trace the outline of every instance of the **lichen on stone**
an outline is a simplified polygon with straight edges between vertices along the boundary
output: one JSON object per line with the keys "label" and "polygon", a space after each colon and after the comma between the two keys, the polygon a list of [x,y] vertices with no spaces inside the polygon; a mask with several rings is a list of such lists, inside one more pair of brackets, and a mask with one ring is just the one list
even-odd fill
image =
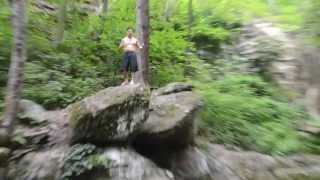
{"label": "lichen on stone", "polygon": [[87,109],[85,108],[85,104],[81,102],[77,102],[79,103],[73,104],[70,108],[70,115],[69,120],[71,127],[75,127],[78,123],[78,120],[87,113]]}
{"label": "lichen on stone", "polygon": [[99,168],[104,168],[108,169],[112,161],[108,159],[104,156],[100,154],[99,153],[97,147],[93,145],[89,144],[75,144],[71,149],[66,157],[65,157],[62,168],[62,173],[59,179],[62,180],[74,180],[85,173],[92,171]]}

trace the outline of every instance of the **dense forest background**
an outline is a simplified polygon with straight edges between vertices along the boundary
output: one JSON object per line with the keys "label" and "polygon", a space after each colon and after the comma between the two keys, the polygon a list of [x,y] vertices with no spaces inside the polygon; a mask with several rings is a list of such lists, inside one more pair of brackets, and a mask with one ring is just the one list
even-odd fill
{"label": "dense forest background", "polygon": [[[230,46],[244,24],[248,23],[254,20],[265,20],[277,23],[283,30],[296,35],[306,44],[316,47],[320,45],[320,16],[319,12],[320,1],[316,0],[193,0],[151,0],[150,5],[150,18],[151,22],[150,37],[150,55],[151,87],[156,88],[171,82],[180,81],[185,81],[193,83],[200,94],[204,97],[205,109],[202,114],[201,136],[215,142],[271,154],[285,154],[295,152],[307,152],[320,153],[320,140],[303,137],[295,130],[294,123],[302,121],[315,121],[305,113],[304,108],[290,103],[292,94],[279,88],[267,77],[260,73],[250,74],[237,71],[236,62],[229,56],[225,55],[226,47]],[[107,12],[102,10],[103,2],[97,1],[54,0],[42,1],[30,0],[28,4],[27,43],[28,58],[26,64],[23,97],[37,102],[49,109],[63,108],[67,105],[106,87],[119,85],[122,79],[119,71],[122,55],[118,46],[128,27],[135,27],[135,0],[109,0]],[[0,104],[2,104],[7,80],[7,76],[10,59],[12,32],[10,20],[11,14],[8,1],[0,0]],[[210,58],[202,58],[198,55],[203,51],[211,53]]]}

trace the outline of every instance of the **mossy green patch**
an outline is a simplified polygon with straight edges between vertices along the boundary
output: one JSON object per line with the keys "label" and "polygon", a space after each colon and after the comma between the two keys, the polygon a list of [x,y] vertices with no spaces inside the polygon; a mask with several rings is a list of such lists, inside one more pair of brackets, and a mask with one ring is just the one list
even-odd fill
{"label": "mossy green patch", "polygon": [[67,155],[64,160],[64,163],[62,167],[62,174],[60,178],[58,179],[63,180],[75,180],[80,176],[85,173],[93,170],[99,168],[105,168],[107,172],[107,169],[111,167],[110,166],[111,160],[99,153],[99,151],[97,147],[93,145],[89,144],[78,144],[73,146]]}
{"label": "mossy green patch", "polygon": [[79,120],[89,113],[87,108],[84,102],[77,102],[79,103],[72,104],[69,111],[70,115],[69,118],[69,122],[72,128],[75,128],[79,122]]}

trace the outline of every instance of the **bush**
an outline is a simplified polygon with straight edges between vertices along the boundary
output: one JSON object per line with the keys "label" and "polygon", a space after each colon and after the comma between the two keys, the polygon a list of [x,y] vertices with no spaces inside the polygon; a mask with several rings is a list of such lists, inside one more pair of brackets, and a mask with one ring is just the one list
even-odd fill
{"label": "bush", "polygon": [[171,30],[164,30],[162,31],[156,31],[152,33],[151,38],[150,60],[151,78],[152,76],[151,83],[152,85],[158,87],[174,81],[185,81],[185,70],[192,59],[188,59],[185,54],[185,50],[192,47],[190,43],[186,41],[181,33]]}
{"label": "bush", "polygon": [[265,82],[260,78],[243,75],[228,76],[211,84],[198,84],[197,87],[204,98],[205,106],[202,115],[203,128],[207,133],[209,139],[219,143],[230,144],[241,147],[248,150],[255,150],[261,152],[273,154],[282,154],[300,151],[303,149],[303,144],[298,134],[294,128],[295,121],[300,120],[302,113],[296,108],[289,106],[287,102],[281,102],[273,98],[273,90],[270,85]]}
{"label": "bush", "polygon": [[195,27],[191,30],[193,31],[191,37],[192,41],[196,44],[198,48],[205,50],[207,50],[213,52],[219,52],[221,44],[226,43],[230,38],[230,31],[220,27],[216,28],[209,27],[203,26],[199,26]]}

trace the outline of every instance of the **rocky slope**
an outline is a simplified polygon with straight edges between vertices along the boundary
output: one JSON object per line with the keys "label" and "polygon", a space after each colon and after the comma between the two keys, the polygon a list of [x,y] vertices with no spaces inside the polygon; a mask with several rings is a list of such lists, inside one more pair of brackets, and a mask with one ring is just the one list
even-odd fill
{"label": "rocky slope", "polygon": [[319,77],[319,70],[320,66],[319,62],[320,56],[317,49],[313,48],[302,42],[295,36],[285,32],[272,23],[257,20],[257,21],[247,25],[242,29],[239,40],[234,48],[236,49],[236,53],[244,60],[243,64],[247,64],[243,71],[259,72],[270,77],[281,86],[296,93],[296,100],[305,105],[310,114],[316,118],[320,116],[320,82],[317,77]]}
{"label": "rocky slope", "polygon": [[0,179],[2,179],[7,165],[9,179],[18,180],[118,180],[274,180],[315,180],[320,179],[320,157],[309,155],[297,155],[289,157],[273,157],[252,152],[238,152],[227,150],[225,147],[204,142],[199,147],[196,140],[198,113],[202,106],[201,100],[197,94],[193,92],[191,85],[180,83],[174,83],[152,92],[139,86],[125,86],[108,88],[69,106],[65,109],[60,111],[46,111],[40,106],[30,101],[22,101],[21,106],[20,122],[17,124],[16,137],[9,147],[13,150],[10,157],[8,148],[0,147]]}

